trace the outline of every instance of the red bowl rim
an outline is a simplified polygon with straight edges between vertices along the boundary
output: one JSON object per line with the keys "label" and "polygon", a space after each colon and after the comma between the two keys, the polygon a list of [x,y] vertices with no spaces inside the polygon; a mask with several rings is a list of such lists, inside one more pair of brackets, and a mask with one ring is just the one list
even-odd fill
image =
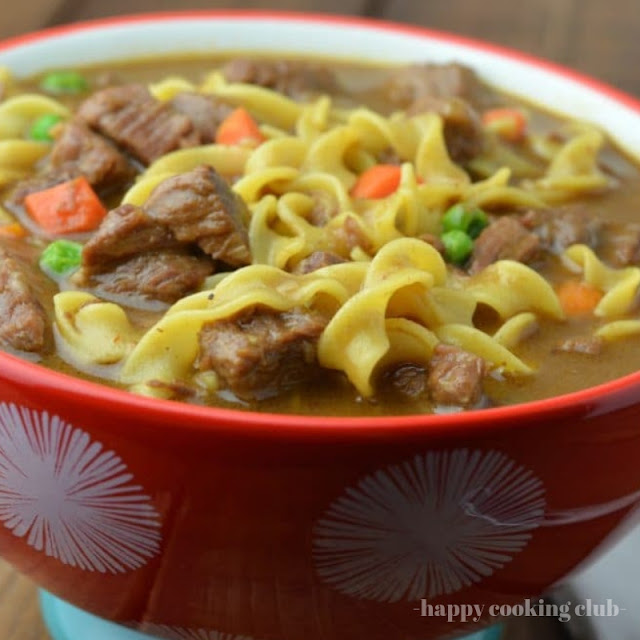
{"label": "red bowl rim", "polygon": [[[235,432],[244,427],[247,435],[254,433],[276,437],[296,437],[365,438],[369,435],[459,435],[473,429],[494,430],[534,427],[546,421],[563,416],[578,419],[634,404],[636,391],[640,399],[640,371],[593,387],[551,398],[500,407],[446,414],[429,414],[402,416],[359,417],[264,413],[204,406],[146,397],[55,371],[5,352],[0,352],[1,376],[21,382],[43,392],[53,391],[62,403],[77,404],[79,399],[88,408],[116,411],[144,412],[159,428],[187,430],[231,429]],[[584,86],[640,114],[640,100],[596,79],[552,62],[532,56],[517,50],[452,33],[384,20],[351,16],[283,11],[241,10],[192,10],[142,13],[84,21],[39,30],[0,41],[0,52],[54,37],[103,27],[193,19],[270,20],[351,26],[428,38],[479,50],[546,71]]]}

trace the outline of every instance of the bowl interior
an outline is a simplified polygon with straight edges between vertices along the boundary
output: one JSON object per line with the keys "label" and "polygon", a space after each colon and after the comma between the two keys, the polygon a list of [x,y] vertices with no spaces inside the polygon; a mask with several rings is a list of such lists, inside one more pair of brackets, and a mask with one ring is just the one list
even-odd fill
{"label": "bowl interior", "polygon": [[[213,11],[155,14],[103,20],[61,27],[0,42],[0,64],[9,67],[17,76],[26,76],[50,68],[77,66],[79,60],[84,64],[152,56],[156,54],[249,51],[267,51],[391,63],[456,61],[474,68],[483,79],[499,88],[560,112],[601,125],[630,154],[640,157],[640,103],[608,86],[552,64],[534,59],[517,52],[455,36],[404,25],[352,18],[290,13]],[[105,394],[119,401],[131,402],[147,409],[175,404],[131,396],[123,392],[105,389]],[[180,406],[180,410],[205,418],[213,411],[229,415],[232,411]],[[480,411],[514,417],[525,404],[506,408]],[[443,424],[460,421],[460,416],[430,416],[428,420]],[[73,388],[90,396],[93,384],[77,380]],[[320,418],[304,420],[324,428],[335,421]],[[555,400],[530,403],[551,409],[557,405]],[[256,415],[243,414],[242,422],[256,422]],[[283,420],[298,428],[299,419],[288,417]],[[355,424],[373,422],[369,419],[348,419]],[[463,420],[468,424],[474,421],[469,411]],[[417,421],[407,418],[400,421],[409,424]],[[589,390],[575,396],[586,398]],[[426,417],[420,416],[417,422],[424,423]],[[32,367],[27,362],[17,367]]]}

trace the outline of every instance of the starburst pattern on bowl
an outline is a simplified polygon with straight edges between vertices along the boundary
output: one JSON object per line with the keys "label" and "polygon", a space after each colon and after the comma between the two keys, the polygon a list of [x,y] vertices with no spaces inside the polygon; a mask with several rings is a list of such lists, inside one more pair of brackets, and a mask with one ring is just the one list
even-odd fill
{"label": "starburst pattern on bowl", "polygon": [[158,624],[144,623],[139,630],[147,634],[150,634],[168,640],[253,640],[250,636],[236,635],[212,630],[202,629],[190,629]]}
{"label": "starburst pattern on bowl", "polygon": [[511,560],[529,541],[532,530],[539,526],[545,511],[544,489],[540,480],[530,471],[517,464],[501,452],[458,449],[453,451],[431,452],[377,471],[350,487],[331,504],[317,523],[314,532],[313,554],[319,576],[341,593],[358,598],[384,602],[412,601],[454,593],[491,575]]}
{"label": "starburst pattern on bowl", "polygon": [[141,567],[160,550],[160,519],[148,496],[143,493],[139,485],[130,483],[133,477],[119,456],[105,449],[101,443],[92,440],[86,432],[71,425],[58,416],[0,402],[0,520],[17,537],[24,538],[31,547],[68,565],[90,571],[116,574]]}

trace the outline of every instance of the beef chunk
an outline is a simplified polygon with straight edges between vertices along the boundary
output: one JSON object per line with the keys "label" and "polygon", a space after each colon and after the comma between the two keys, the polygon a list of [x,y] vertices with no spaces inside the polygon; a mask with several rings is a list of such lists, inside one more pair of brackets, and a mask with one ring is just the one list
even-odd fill
{"label": "beef chunk", "polygon": [[198,135],[199,144],[205,144],[214,142],[218,126],[233,110],[232,106],[213,96],[206,96],[198,93],[184,92],[175,96],[171,103],[172,109],[186,116],[191,122]]}
{"label": "beef chunk", "polygon": [[427,385],[433,403],[437,405],[449,406],[472,407],[480,401],[483,393],[482,381],[486,370],[485,362],[482,358],[451,345],[439,344],[434,350],[429,366]]}
{"label": "beef chunk", "polygon": [[478,108],[482,108],[492,103],[492,93],[479,79],[472,69],[455,63],[447,64],[425,64],[409,65],[394,72],[387,86],[387,91],[391,100],[401,108],[410,109],[417,102],[427,97],[447,100],[453,98],[461,99]]}
{"label": "beef chunk", "polygon": [[99,190],[119,187],[130,181],[135,176],[135,170],[125,157],[106,139],[90,130],[84,123],[78,120],[73,120],[62,127],[50,154],[49,163],[54,170],[72,166],[76,170],[78,175],[84,175],[91,184]]}
{"label": "beef chunk", "polygon": [[538,255],[540,247],[540,239],[513,217],[506,215],[494,221],[484,229],[475,241],[469,269],[470,274],[477,273],[493,262],[503,259],[509,259],[527,263],[531,261]]}
{"label": "beef chunk", "polygon": [[79,106],[77,115],[93,128],[110,138],[145,164],[149,164],[163,155],[179,148],[195,146],[199,143],[199,137],[191,121],[186,115],[174,111],[170,105],[159,101],[142,84],[131,84],[122,86],[105,88],[93,94]]}
{"label": "beef chunk", "polygon": [[599,255],[614,267],[624,267],[632,265],[638,265],[640,262],[640,224],[631,223],[605,222],[602,227],[603,232],[599,240]]}
{"label": "beef chunk", "polygon": [[97,272],[108,270],[115,261],[120,261],[141,253],[176,247],[179,243],[169,228],[156,222],[149,217],[142,208],[128,204],[124,204],[108,213],[93,236],[84,244],[82,255],[83,268],[89,272]]}
{"label": "beef chunk", "polygon": [[601,352],[604,345],[604,340],[598,336],[579,336],[566,339],[557,344],[553,349],[554,352],[559,352],[574,353],[588,355],[599,355]]}
{"label": "beef chunk", "polygon": [[428,368],[414,363],[406,363],[385,372],[381,383],[382,387],[381,392],[401,397],[411,401],[428,400],[436,406],[452,406],[464,408],[477,407],[483,397],[482,381],[485,374],[485,364],[482,359],[461,349],[448,345],[440,344],[435,349]]}
{"label": "beef chunk", "polygon": [[313,205],[307,216],[307,221],[314,226],[322,227],[326,225],[331,218],[335,217],[338,213],[338,205],[334,197],[330,193],[317,190],[310,192],[313,201]]}
{"label": "beef chunk", "polygon": [[480,117],[476,110],[465,101],[459,98],[445,98],[429,96],[425,96],[416,100],[408,110],[409,114],[428,112],[434,112],[441,116],[443,123],[443,132],[449,155],[455,162],[462,163],[467,162],[482,152],[484,142],[483,129]]}
{"label": "beef chunk", "polygon": [[247,234],[242,221],[246,214],[245,205],[214,170],[204,165],[190,172],[167,179],[155,189],[143,207],[125,204],[109,212],[97,230],[84,246],[82,256],[82,267],[72,278],[76,285],[120,295],[135,295],[170,303],[200,287],[205,277],[214,271],[214,259],[220,259],[236,267],[251,262]]}
{"label": "beef chunk", "polygon": [[417,399],[428,394],[427,383],[427,373],[424,367],[413,364],[404,364],[385,373],[382,383],[384,393],[390,391],[400,395],[408,399]]}
{"label": "beef chunk", "polygon": [[34,288],[30,282],[29,267],[0,248],[0,344],[5,344],[18,351],[35,352],[41,351],[45,345],[45,339],[48,328],[46,312],[38,300]]}
{"label": "beef chunk", "polygon": [[172,251],[163,251],[155,253],[147,253],[134,256],[118,264],[111,270],[105,273],[95,275],[84,282],[84,286],[90,286],[100,292],[122,295],[136,295],[147,299],[156,300],[170,304],[195,291],[201,286],[205,278],[213,272],[213,264],[209,259]]}
{"label": "beef chunk", "polygon": [[221,176],[210,167],[203,165],[189,172],[167,179],[155,188],[145,205],[145,211],[151,219],[169,228],[180,242],[194,242],[207,254],[232,266],[242,266],[251,263],[251,255],[244,220],[248,219],[248,211],[242,199],[235,194]]}
{"label": "beef chunk", "polygon": [[280,313],[261,309],[257,309],[233,319],[215,321],[204,325],[199,336],[200,352],[196,366],[201,370],[215,370],[224,385],[240,398],[247,400],[256,400],[274,396],[285,390],[307,381],[313,376],[316,370],[316,343],[327,322],[326,318],[319,314],[305,310],[294,309]]}
{"label": "beef chunk", "polygon": [[99,191],[108,191],[115,188],[121,187],[134,178],[135,170],[122,153],[100,135],[92,131],[79,120],[74,120],[60,127],[58,135],[41,173],[37,174],[19,182],[14,188],[8,200],[9,204],[20,205],[28,194],[44,190],[82,175]]}
{"label": "beef chunk", "polygon": [[340,256],[331,252],[325,251],[315,251],[301,261],[296,267],[294,271],[295,273],[304,274],[309,273],[321,268],[332,265],[346,262],[346,260]]}
{"label": "beef chunk", "polygon": [[543,248],[554,253],[562,253],[568,246],[578,243],[585,244],[593,248],[599,244],[599,236],[602,224],[595,215],[585,210],[566,208],[568,209],[529,210],[521,219],[522,223],[529,229],[533,230],[540,239]]}
{"label": "beef chunk", "polygon": [[323,66],[291,61],[273,60],[255,60],[240,58],[231,61],[224,66],[223,73],[228,82],[252,84],[275,90],[296,99],[302,99],[318,93],[328,93],[335,94],[340,90],[334,74],[330,70]]}

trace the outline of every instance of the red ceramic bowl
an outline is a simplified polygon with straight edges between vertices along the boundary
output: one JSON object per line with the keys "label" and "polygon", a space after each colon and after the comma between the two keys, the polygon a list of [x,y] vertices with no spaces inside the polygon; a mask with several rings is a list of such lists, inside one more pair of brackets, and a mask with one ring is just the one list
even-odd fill
{"label": "red ceramic bowl", "polygon": [[[510,604],[545,591],[583,562],[620,523],[640,499],[640,373],[585,391],[544,401],[454,415],[370,418],[327,418],[246,413],[147,399],[62,375],[0,353],[0,548],[4,557],[46,589],[80,607],[118,622],[144,622],[147,629],[211,630],[209,637],[297,640],[383,640],[440,638],[459,629],[441,619],[420,617],[420,603]],[[201,13],[139,17],[77,25],[7,41],[0,46],[0,62],[23,74],[50,67],[176,50],[266,49],[404,61],[457,60],[475,67],[488,81],[604,126],[640,154],[640,107],[634,100],[580,76],[512,52],[407,26],[330,17],[249,13]]]}

